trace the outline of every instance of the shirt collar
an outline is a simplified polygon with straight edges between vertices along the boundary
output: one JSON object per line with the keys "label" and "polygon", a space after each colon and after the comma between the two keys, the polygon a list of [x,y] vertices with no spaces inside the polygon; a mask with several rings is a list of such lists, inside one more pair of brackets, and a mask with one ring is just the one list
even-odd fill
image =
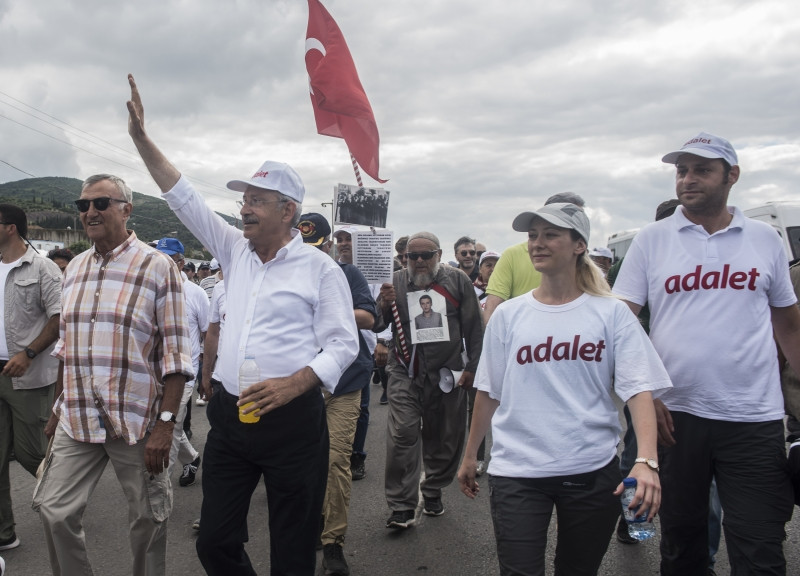
{"label": "shirt collar", "polygon": [[[745,217],[742,211],[737,206],[728,206],[726,211],[733,216],[731,221],[727,227],[714,234],[724,233],[726,231],[736,229],[743,229],[745,222]],[[692,222],[685,216],[683,206],[679,206],[674,215],[676,228],[680,231],[687,229],[697,229],[705,231],[702,225],[696,224]]]}
{"label": "shirt collar", "polygon": [[124,241],[110,252],[106,254],[99,254],[93,246],[93,255],[96,260],[103,260],[107,254],[111,254],[111,260],[117,260],[120,256],[134,245],[138,240],[136,233],[132,230],[127,230],[128,236],[126,240]]}
{"label": "shirt collar", "polygon": [[[272,261],[283,260],[293,255],[305,245],[298,229],[294,228],[290,232],[292,238],[289,243],[283,246],[277,251],[275,256]],[[249,248],[250,250],[256,258],[255,250],[251,242],[248,241]]]}

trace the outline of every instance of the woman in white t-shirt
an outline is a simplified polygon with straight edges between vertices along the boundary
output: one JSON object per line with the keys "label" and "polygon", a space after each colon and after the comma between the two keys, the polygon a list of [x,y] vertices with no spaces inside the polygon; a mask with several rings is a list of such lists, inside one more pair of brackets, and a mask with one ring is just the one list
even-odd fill
{"label": "woman in white t-shirt", "polygon": [[547,533],[554,504],[559,518],[554,574],[596,575],[619,516],[619,498],[622,488],[616,452],[621,428],[612,392],[629,405],[639,443],[637,463],[629,474],[639,481],[633,506],[653,517],[661,505],[656,446],[656,420],[651,391],[671,387],[667,373],[636,318],[622,301],[612,297],[601,271],[588,259],[589,221],[580,206],[558,202],[517,216],[512,228],[529,233],[528,250],[534,266],[542,277],[541,285],[532,292],[500,304],[486,328],[483,350],[474,385],[478,390],[468,443],[458,476],[462,492],[473,499],[479,490],[476,478],[478,448],[491,423],[493,436],[489,475],[490,497],[501,575],[543,575]]}

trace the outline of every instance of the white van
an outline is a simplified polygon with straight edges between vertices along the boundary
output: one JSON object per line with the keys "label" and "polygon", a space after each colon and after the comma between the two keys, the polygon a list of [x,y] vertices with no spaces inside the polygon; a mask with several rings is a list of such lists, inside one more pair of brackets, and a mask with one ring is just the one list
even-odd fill
{"label": "white van", "polygon": [[782,238],[788,261],[800,258],[800,202],[790,201],[773,201],[750,209],[742,210],[745,216],[762,221],[772,226]]}
{"label": "white van", "polygon": [[616,262],[624,257],[631,245],[631,244],[639,229],[636,229],[616,233],[609,236],[607,246],[613,252],[613,262]]}

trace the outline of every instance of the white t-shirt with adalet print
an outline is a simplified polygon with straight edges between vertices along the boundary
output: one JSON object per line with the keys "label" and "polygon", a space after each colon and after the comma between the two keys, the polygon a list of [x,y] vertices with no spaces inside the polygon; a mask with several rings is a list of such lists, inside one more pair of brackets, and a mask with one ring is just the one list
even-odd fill
{"label": "white t-shirt with adalet print", "polygon": [[583,295],[568,304],[553,306],[540,303],[529,293],[503,303],[495,311],[486,329],[482,354],[474,385],[500,403],[492,419],[493,444],[489,472],[498,476],[535,478],[590,472],[607,464],[615,456],[621,428],[612,395],[614,391],[624,401],[641,392],[667,388],[671,385],[667,373],[641,326],[626,304],[615,298]]}
{"label": "white t-shirt with adalet print", "polygon": [[728,207],[733,217],[728,227],[711,235],[701,226],[688,221],[680,206],[673,216],[647,226],[638,234],[627,253],[613,291],[623,298],[640,305],[650,303],[650,336],[670,375],[674,388],[660,397],[669,409],[715,420],[756,422],[780,419],[785,414],[777,361],[777,352],[772,333],[770,306],[787,308],[796,302],[780,237],[769,225],[745,217],[739,209]]}

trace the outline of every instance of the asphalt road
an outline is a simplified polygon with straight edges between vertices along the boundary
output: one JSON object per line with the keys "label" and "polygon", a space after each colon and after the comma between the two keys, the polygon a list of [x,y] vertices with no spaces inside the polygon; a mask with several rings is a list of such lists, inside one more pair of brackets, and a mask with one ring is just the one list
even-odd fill
{"label": "asphalt road", "polygon": [[[387,407],[379,405],[380,388],[371,384],[372,396],[366,479],[354,483],[345,555],[354,576],[464,575],[495,576],[499,574],[487,497],[484,491],[475,502],[468,500],[452,484],[444,493],[445,515],[436,518],[420,515],[416,527],[400,532],[387,530],[384,525],[389,513],[383,495],[383,469],[385,458],[385,431]],[[91,562],[97,575],[120,576],[132,574],[126,527],[127,505],[110,465],[98,485],[86,510],[84,525]],[[11,486],[20,547],[1,553],[7,563],[7,576],[37,576],[51,574],[40,521],[29,505],[35,480],[16,463],[11,462]],[[179,469],[174,472],[175,505],[169,523],[167,573],[171,576],[194,576],[204,573],[196,555],[192,522],[200,514],[202,465],[196,485],[184,488],[178,486]],[[601,576],[641,576],[658,574],[658,541],[652,541],[632,546],[612,540],[600,571]],[[265,492],[262,485],[253,497],[249,521],[250,541],[246,546],[258,574],[270,574]],[[786,551],[789,575],[800,575],[800,522],[795,518],[787,527]],[[193,406],[194,444],[201,452],[208,427],[204,408]],[[552,574],[556,521],[554,517],[550,528],[547,575]],[[723,540],[717,563],[717,574],[730,574]],[[320,553],[317,573],[322,574]]]}

